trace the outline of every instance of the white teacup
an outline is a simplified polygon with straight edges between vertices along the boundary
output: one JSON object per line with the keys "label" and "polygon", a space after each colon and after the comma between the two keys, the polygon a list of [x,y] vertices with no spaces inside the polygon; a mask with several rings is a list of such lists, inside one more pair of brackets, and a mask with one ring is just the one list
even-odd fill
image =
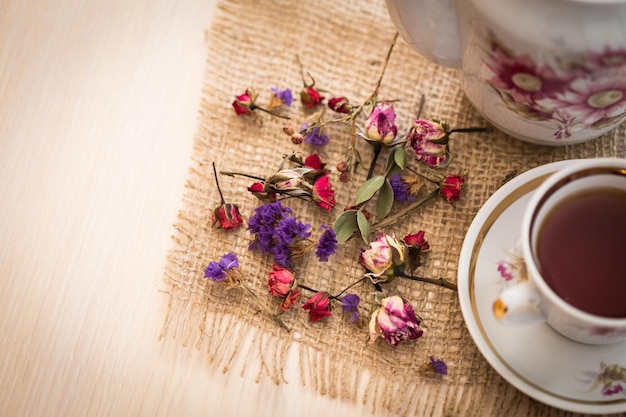
{"label": "white teacup", "polygon": [[519,244],[524,265],[524,272],[517,283],[503,290],[493,305],[494,314],[503,324],[524,325],[544,321],[561,334],[575,341],[590,344],[608,344],[626,340],[626,159],[600,158],[579,161],[553,174],[534,192],[524,213]]}
{"label": "white teacup", "polygon": [[420,53],[433,61],[459,70],[464,91],[471,102],[489,122],[506,133],[525,141],[546,145],[566,145],[583,142],[599,136],[616,127],[626,116],[626,1],[621,0],[385,0],[392,21],[404,39]]}

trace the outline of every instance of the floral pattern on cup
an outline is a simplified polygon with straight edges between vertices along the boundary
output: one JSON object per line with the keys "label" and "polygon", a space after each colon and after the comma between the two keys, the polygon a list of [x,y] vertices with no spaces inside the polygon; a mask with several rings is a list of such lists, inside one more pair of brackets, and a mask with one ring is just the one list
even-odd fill
{"label": "floral pattern on cup", "polygon": [[525,119],[554,125],[554,136],[556,140],[567,139],[573,134],[584,129],[602,129],[619,123],[626,117],[626,48],[615,49],[607,47],[601,52],[590,51],[578,54],[567,60],[555,59],[555,64],[539,63],[526,54],[516,54],[496,40],[492,38],[485,60],[485,64],[493,74],[485,80],[499,95],[506,107]]}
{"label": "floral pattern on cup", "polygon": [[582,378],[583,382],[590,385],[588,392],[599,390],[603,397],[626,397],[626,368],[617,364],[607,364],[601,361],[600,366],[600,371],[592,371],[584,372]]}
{"label": "floral pattern on cup", "polygon": [[521,243],[519,239],[515,246],[511,249],[505,250],[506,256],[505,258],[497,262],[497,270],[501,278],[508,283],[517,283],[522,282],[528,279],[526,264],[522,256]]}

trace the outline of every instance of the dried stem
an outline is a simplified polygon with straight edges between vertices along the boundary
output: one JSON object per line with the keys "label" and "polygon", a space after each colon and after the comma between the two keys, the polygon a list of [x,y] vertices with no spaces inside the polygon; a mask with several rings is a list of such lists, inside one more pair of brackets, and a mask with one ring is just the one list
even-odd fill
{"label": "dried stem", "polygon": [[220,197],[221,200],[220,204],[223,205],[225,204],[225,200],[222,193],[218,178],[218,176],[215,165],[215,162],[212,163],[216,184]]}
{"label": "dried stem", "polygon": [[457,285],[450,282],[442,278],[434,279],[410,275],[405,273],[401,267],[397,267],[394,271],[396,276],[406,278],[415,281],[423,282],[432,284],[450,289],[454,291],[458,291]]}
{"label": "dried stem", "polygon": [[259,307],[266,313],[275,321],[279,324],[279,326],[288,332],[290,332],[290,328],[282,321],[278,315],[271,311],[258,297],[250,288],[240,281],[239,283],[239,287],[249,294]]}

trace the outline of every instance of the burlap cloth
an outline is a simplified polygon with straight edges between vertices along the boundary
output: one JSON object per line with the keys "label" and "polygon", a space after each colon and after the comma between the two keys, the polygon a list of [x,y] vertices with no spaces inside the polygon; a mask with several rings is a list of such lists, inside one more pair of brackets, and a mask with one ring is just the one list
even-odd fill
{"label": "burlap cloth", "polygon": [[[315,86],[349,98],[356,104],[370,95],[395,32],[382,0],[313,1],[291,0],[220,0],[212,26],[207,32],[208,45],[205,80],[189,177],[164,278],[170,298],[162,338],[205,351],[207,360],[228,372],[237,358],[245,358],[246,365],[236,372],[256,372],[260,383],[286,383],[283,368],[289,347],[297,348],[302,383],[325,395],[370,404],[372,411],[403,415],[571,415],[532,400],[509,385],[486,363],[467,331],[455,292],[405,280],[397,280],[384,290],[407,297],[423,320],[425,336],[394,348],[382,341],[366,346],[367,327],[352,324],[337,308],[332,318],[313,324],[300,306],[284,315],[284,320],[293,330],[288,334],[265,315],[240,290],[228,291],[202,277],[208,261],[217,260],[227,251],[236,251],[251,287],[272,303],[265,284],[273,261],[247,249],[251,237],[244,227],[231,232],[211,228],[211,210],[220,203],[210,163],[216,162],[218,169],[240,171],[263,177],[270,175],[280,163],[281,155],[296,150],[305,155],[316,150],[307,145],[295,146],[280,130],[284,121],[261,113],[256,121],[236,116],[231,106],[234,96],[253,86],[262,94],[258,104],[264,104],[270,87],[291,88],[296,94],[303,85],[296,55],[317,82]],[[492,129],[484,133],[458,134],[452,137],[453,162],[443,172],[467,171],[467,182],[461,200],[454,206],[441,201],[432,202],[396,227],[399,234],[425,229],[431,249],[420,274],[456,281],[458,257],[466,231],[478,210],[507,177],[552,161],[586,157],[615,156],[626,157],[625,125],[603,137],[580,145],[554,148],[526,144]],[[453,127],[481,126],[486,124],[462,94],[456,73],[426,61],[399,38],[380,89],[381,98],[397,99],[398,125],[407,129],[417,112],[421,95],[427,97],[423,115],[449,121]],[[363,275],[357,260],[361,243],[354,238],[324,265],[313,257],[296,260],[296,274],[305,285],[335,293]],[[291,200],[287,203],[300,218],[315,225],[331,224],[345,206],[352,204],[357,187],[363,182],[365,168],[352,183],[342,184],[334,167],[330,177],[337,190],[338,205],[330,214],[306,202]],[[226,200],[238,204],[246,220],[260,202],[246,190],[250,179],[220,177]],[[350,135],[347,130],[330,129],[331,144],[319,151],[332,168],[348,145]],[[450,374],[443,378],[424,375],[418,370],[431,354],[446,361]],[[289,111],[295,125],[305,120],[298,100]],[[357,287],[363,298],[362,311],[367,312],[373,301],[367,297],[371,287]],[[363,141],[357,142],[366,165],[371,158],[372,148]]]}

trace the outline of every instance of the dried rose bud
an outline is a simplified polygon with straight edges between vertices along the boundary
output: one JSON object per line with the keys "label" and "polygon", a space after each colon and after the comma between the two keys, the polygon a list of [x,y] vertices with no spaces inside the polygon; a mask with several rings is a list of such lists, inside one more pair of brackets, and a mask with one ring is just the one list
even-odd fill
{"label": "dried rose bud", "polygon": [[460,198],[462,187],[464,183],[464,177],[461,175],[447,175],[443,180],[440,185],[440,194],[449,202],[454,202],[459,200]]}
{"label": "dried rose bud", "polygon": [[301,102],[305,107],[310,109],[315,107],[321,103],[325,99],[315,88],[307,86],[301,90],[300,94]]}
{"label": "dried rose bud", "polygon": [[350,173],[346,171],[341,173],[339,178],[342,183],[346,183],[350,181],[351,179],[351,175]]}
{"label": "dried rose bud", "polygon": [[337,171],[342,172],[346,172],[348,169],[348,165],[346,161],[339,161],[336,166]]}
{"label": "dried rose bud", "polygon": [[273,296],[279,296],[283,297],[287,295],[294,285],[295,281],[293,273],[288,269],[281,266],[275,264],[269,274],[267,286],[269,290]]}
{"label": "dried rose bud", "polygon": [[282,130],[286,135],[290,136],[294,135],[295,131],[292,125],[288,124],[283,126]]}
{"label": "dried rose bud", "polygon": [[369,245],[368,249],[361,253],[360,258],[360,263],[370,272],[380,280],[387,281],[392,281],[395,277],[395,266],[404,266],[406,259],[406,245],[396,238],[395,234],[390,235],[382,234]]}
{"label": "dried rose bud", "polygon": [[293,143],[297,145],[303,143],[305,139],[303,135],[299,133],[294,133],[291,137],[292,144]]}
{"label": "dried rose bud", "polygon": [[383,102],[376,105],[373,109],[366,122],[365,135],[371,142],[379,142],[388,145],[392,144],[397,134],[397,127],[395,124],[395,119],[396,115],[392,103]]}
{"label": "dried rose bud", "polygon": [[244,222],[239,212],[238,206],[235,204],[226,203],[221,205],[214,210],[212,214],[212,227],[220,227],[225,230],[229,230],[234,229],[240,226]]}
{"label": "dried rose bud", "polygon": [[416,233],[407,235],[402,239],[405,244],[411,248],[417,248],[421,251],[427,251],[429,248],[429,243],[424,239],[425,232],[421,230]]}
{"label": "dried rose bud", "polygon": [[407,261],[407,270],[412,271],[421,265],[420,258],[422,253],[429,250],[429,244],[424,237],[425,233],[422,229],[416,233],[410,234],[404,237],[402,240],[407,246],[408,250]]}
{"label": "dried rose bud", "polygon": [[448,138],[450,131],[449,123],[425,119],[423,120],[415,120],[411,129],[407,136],[407,141],[410,147],[414,152],[417,160],[424,162],[428,165],[434,167],[444,167],[449,161]]}
{"label": "dried rose bud", "polygon": [[294,290],[289,291],[283,300],[279,308],[283,311],[286,311],[297,303],[301,296],[301,291],[297,289],[292,289]]}
{"label": "dried rose bud", "polygon": [[318,292],[311,297],[302,307],[305,310],[309,310],[309,315],[312,321],[315,322],[319,321],[327,317],[332,315],[330,305],[330,300],[328,292]]}
{"label": "dried rose bud", "polygon": [[352,109],[347,98],[345,97],[334,97],[328,100],[328,107],[332,110],[338,113],[342,113],[346,114],[351,112]]}
{"label": "dried rose bud", "polygon": [[255,102],[258,96],[258,95],[253,89],[249,88],[242,94],[235,97],[237,98],[233,101],[232,105],[235,111],[238,116],[245,115],[250,115],[256,107]]}
{"label": "dried rose bud", "polygon": [[269,182],[274,189],[282,191],[287,191],[296,190],[300,189],[305,180],[304,181],[303,173],[298,170],[294,169],[284,169],[279,171],[270,178]]}
{"label": "dried rose bud", "polygon": [[265,183],[260,181],[253,183],[249,188],[248,186],[248,191],[252,193],[253,195],[261,200],[275,200],[276,194],[267,192]]}
{"label": "dried rose bud", "polygon": [[413,308],[407,300],[399,296],[390,296],[381,300],[381,307],[374,311],[370,319],[369,326],[369,343],[372,344],[380,335],[390,344],[394,346],[407,339],[416,339],[422,336],[423,332],[419,327],[421,321],[416,316]]}

